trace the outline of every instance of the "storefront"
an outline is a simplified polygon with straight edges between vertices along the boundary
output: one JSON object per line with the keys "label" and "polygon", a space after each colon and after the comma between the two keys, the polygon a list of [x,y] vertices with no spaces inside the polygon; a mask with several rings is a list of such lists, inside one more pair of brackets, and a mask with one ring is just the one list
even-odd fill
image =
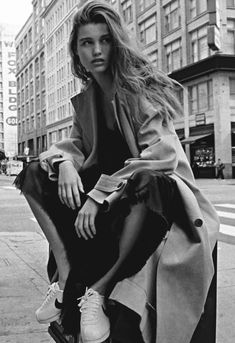
{"label": "storefront", "polygon": [[190,149],[190,163],[196,178],[215,178],[215,159],[214,138],[214,134],[205,134],[201,135],[190,136],[180,141],[183,146],[189,143]]}

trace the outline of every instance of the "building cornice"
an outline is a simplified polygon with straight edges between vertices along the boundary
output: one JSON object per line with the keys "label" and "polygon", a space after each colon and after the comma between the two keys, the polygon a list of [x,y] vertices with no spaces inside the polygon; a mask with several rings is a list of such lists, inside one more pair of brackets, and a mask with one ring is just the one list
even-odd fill
{"label": "building cornice", "polygon": [[220,54],[216,54],[195,63],[188,65],[167,75],[179,82],[184,82],[189,81],[204,75],[218,71],[235,71],[235,55]]}
{"label": "building cornice", "polygon": [[54,122],[50,124],[46,125],[46,129],[48,129],[52,128],[57,129],[59,125],[69,122],[72,120],[72,116],[68,116],[70,117],[67,117],[61,120]]}

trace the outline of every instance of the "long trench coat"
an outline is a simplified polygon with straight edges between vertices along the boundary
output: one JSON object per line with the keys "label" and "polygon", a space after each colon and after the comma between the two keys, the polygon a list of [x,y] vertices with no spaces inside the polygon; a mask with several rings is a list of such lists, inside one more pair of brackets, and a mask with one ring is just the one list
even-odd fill
{"label": "long trench coat", "polygon": [[[102,175],[93,189],[88,195],[100,203],[104,203],[109,206],[120,197],[128,178],[132,173],[140,168],[147,168],[157,170],[166,173],[175,180],[182,198],[188,220],[188,227],[185,231],[174,222],[168,234],[156,251],[149,259],[146,264],[137,274],[118,283],[109,297],[137,312],[141,317],[140,326],[145,343],[189,343],[202,314],[208,291],[214,272],[212,257],[212,251],[215,245],[219,229],[219,221],[215,210],[196,185],[190,166],[170,119],[165,120],[162,114],[164,109],[155,107],[147,101],[136,99],[136,104],[127,100],[126,94],[118,94],[112,103],[118,126],[129,147],[132,157],[126,161],[124,167],[112,176]],[[56,179],[54,164],[64,160],[71,160],[78,171],[89,167],[95,163],[97,156],[97,124],[96,87],[92,82],[86,90],[71,99],[75,111],[72,130],[69,138],[56,144],[40,155],[41,167],[47,171],[51,179]],[[140,100],[144,115],[143,123],[136,122],[133,118],[133,113],[137,110]]]}

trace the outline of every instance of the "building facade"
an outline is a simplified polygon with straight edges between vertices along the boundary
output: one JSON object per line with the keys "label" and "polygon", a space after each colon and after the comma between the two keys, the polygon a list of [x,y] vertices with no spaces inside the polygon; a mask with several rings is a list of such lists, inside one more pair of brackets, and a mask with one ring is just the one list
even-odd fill
{"label": "building facade", "polygon": [[[144,51],[155,66],[182,84],[183,88],[178,94],[184,108],[184,115],[175,121],[175,127],[189,160],[192,165],[197,165],[201,177],[215,177],[215,171],[214,164],[219,157],[226,166],[225,175],[229,177],[235,176],[235,0],[106,0],[117,9],[124,18],[128,28],[133,35],[138,37]],[[73,111],[69,99],[80,90],[79,82],[71,75],[70,60],[68,53],[68,41],[72,23],[72,17],[78,5],[86,1],[66,0],[51,0],[41,13],[40,19],[46,24],[42,27],[45,41],[44,49],[32,57],[33,70],[35,70],[35,60],[44,50],[45,70],[45,84],[46,94],[44,108],[40,107],[40,115],[46,122],[46,137],[47,147],[56,142],[68,136],[71,128]],[[19,142],[19,151],[24,151],[25,142],[30,139],[37,141],[37,135],[30,137],[28,133],[23,135],[22,120],[26,120],[19,114],[19,136],[23,138]],[[17,85],[21,86],[21,78],[20,73],[26,68],[21,65],[17,71]],[[38,130],[36,110],[33,115],[34,125],[34,131]],[[36,15],[35,9],[32,21],[32,27],[34,36]],[[44,95],[42,88],[39,93],[35,93],[35,104],[37,94]],[[32,127],[32,122],[29,115],[29,124],[24,124]],[[23,31],[18,42],[22,41],[24,36]],[[33,0],[34,8],[39,0]],[[18,55],[16,64],[22,58]],[[35,155],[41,150],[35,148]],[[18,105],[18,111],[22,111],[22,107]],[[18,89],[19,97],[22,92]]]}
{"label": "building facade", "polygon": [[45,82],[46,78],[45,71],[45,66],[44,21],[41,16],[46,4],[43,0],[38,1],[32,0],[33,12],[19,32],[16,37],[17,73],[16,71],[17,85],[17,103],[18,125],[18,155],[22,156],[27,155],[32,156],[36,156],[47,149],[46,126],[46,87]]}
{"label": "building facade", "polygon": [[175,126],[191,165],[196,165],[200,177],[215,177],[215,163],[219,157],[226,164],[225,175],[229,177],[235,176],[235,54],[235,0],[148,0],[108,0],[122,14],[130,31],[136,34],[149,58],[156,66],[181,83],[185,88],[179,92],[180,99],[184,108],[184,116],[175,121]]}
{"label": "building facade", "polygon": [[4,24],[0,24],[0,149],[4,152],[6,157],[11,159],[17,155],[17,119],[16,96],[16,60],[15,39],[16,27],[10,25]]}
{"label": "building facade", "polygon": [[68,47],[69,36],[71,31],[73,17],[80,2],[76,0],[52,0],[45,10],[43,16],[45,23],[45,35],[46,75],[46,92],[47,96],[46,101],[46,107],[47,117],[46,122],[48,147],[58,141],[68,137],[72,126],[72,121],[73,109],[70,102],[71,97],[80,91],[80,82],[72,75]]}

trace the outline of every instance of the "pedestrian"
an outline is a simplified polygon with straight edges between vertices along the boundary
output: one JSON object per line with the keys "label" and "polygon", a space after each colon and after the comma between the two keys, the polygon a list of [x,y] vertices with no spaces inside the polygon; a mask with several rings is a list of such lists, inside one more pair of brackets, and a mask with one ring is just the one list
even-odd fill
{"label": "pedestrian", "polygon": [[[40,162],[32,161],[14,182],[21,189],[50,244],[51,253],[48,267],[51,285],[45,300],[36,312],[39,323],[48,323],[61,317],[65,332],[75,333],[78,328],[83,342],[102,342],[110,335],[114,342],[160,342],[189,343],[203,310],[207,294],[213,275],[212,251],[216,241],[218,226],[218,218],[214,209],[197,187],[189,164],[173,126],[173,119],[182,112],[176,94],[178,84],[156,69],[129,36],[119,14],[107,3],[100,1],[88,1],[75,14],[69,45],[73,74],[83,82],[83,91],[71,99],[75,111],[70,138],[57,143],[40,155]],[[53,273],[56,266],[57,273]]]}
{"label": "pedestrian", "polygon": [[225,167],[224,163],[222,162],[220,158],[218,158],[218,160],[216,164],[216,178],[219,179],[219,178],[224,179],[224,176],[223,171]]}

